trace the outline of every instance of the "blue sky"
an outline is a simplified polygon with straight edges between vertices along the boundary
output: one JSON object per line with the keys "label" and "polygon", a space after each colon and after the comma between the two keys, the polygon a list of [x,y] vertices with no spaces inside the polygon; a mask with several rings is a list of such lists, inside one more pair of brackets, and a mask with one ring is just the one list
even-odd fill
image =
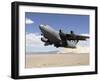
{"label": "blue sky", "polygon": [[[35,52],[33,51],[38,51],[44,49],[42,50],[47,49],[45,50],[52,49],[53,51],[58,49],[56,49],[56,48],[52,46],[44,47],[41,48],[40,46],[42,45],[43,47],[42,42],[41,43],[38,39],[42,38],[40,36],[41,33],[39,29],[39,25],[42,24],[46,24],[50,26],[56,30],[62,29],[63,31],[68,33],[72,30],[77,34],[89,34],[89,16],[87,15],[80,15],[64,14],[58,14],[42,13],[38,13],[26,12],[25,15],[26,22],[25,25],[25,29],[26,33],[27,37],[26,35],[27,38],[30,42],[27,43],[31,43],[26,45],[26,51],[31,52],[31,51]],[[31,40],[35,39],[39,41],[39,45],[38,42],[36,45],[36,40],[34,45],[34,42]],[[30,35],[31,33],[31,37]],[[33,43],[33,47],[32,45]],[[36,36],[38,37],[35,37]]]}
{"label": "blue sky", "polygon": [[40,32],[39,27],[40,24],[47,24],[54,28],[55,30],[59,30],[60,28],[64,30],[65,32],[69,32],[71,30],[75,31],[77,33],[89,33],[89,16],[87,15],[72,15],[66,14],[68,15],[64,14],[54,14],[40,13],[32,13],[26,12],[25,15],[26,18],[30,19],[35,23],[31,24],[26,24],[26,32],[30,32],[28,33],[33,32],[31,33],[36,32]]}

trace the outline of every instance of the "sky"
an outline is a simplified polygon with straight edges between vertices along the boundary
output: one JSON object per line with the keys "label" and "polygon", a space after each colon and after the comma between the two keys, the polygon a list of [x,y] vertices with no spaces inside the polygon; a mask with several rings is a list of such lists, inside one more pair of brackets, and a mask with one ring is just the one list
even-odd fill
{"label": "sky", "polygon": [[[53,46],[44,46],[44,43],[40,40],[41,38],[41,32],[39,28],[39,25],[42,24],[46,24],[50,26],[57,31],[59,31],[59,29],[61,29],[66,33],[70,33],[71,30],[75,31],[73,32],[77,34],[89,35],[89,15],[82,15],[66,14],[61,14],[45,13],[40,13],[26,12],[25,15],[25,24],[26,40],[26,52],[37,52],[52,51],[56,51],[60,49],[61,48],[57,48]],[[83,41],[84,45],[89,45],[88,44],[88,42],[86,42],[86,44]],[[78,43],[81,44],[82,44],[82,42]]]}

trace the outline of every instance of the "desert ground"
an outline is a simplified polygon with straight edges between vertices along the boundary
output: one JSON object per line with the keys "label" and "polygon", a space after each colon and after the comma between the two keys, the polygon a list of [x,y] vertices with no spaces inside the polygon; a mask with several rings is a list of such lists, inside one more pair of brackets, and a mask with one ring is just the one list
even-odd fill
{"label": "desert ground", "polygon": [[48,54],[26,54],[26,56],[25,60],[26,60],[25,66],[26,68],[30,68],[45,67],[53,67],[68,66],[78,66],[85,65],[89,65],[89,48],[85,47],[79,47],[76,49],[65,48],[62,50],[57,52],[57,53],[52,54],[46,53]]}

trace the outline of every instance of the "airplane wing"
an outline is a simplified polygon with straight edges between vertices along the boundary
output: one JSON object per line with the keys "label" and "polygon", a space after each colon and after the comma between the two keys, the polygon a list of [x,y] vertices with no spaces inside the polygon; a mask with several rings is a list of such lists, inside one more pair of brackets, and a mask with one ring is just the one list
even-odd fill
{"label": "airplane wing", "polygon": [[78,35],[72,34],[66,34],[67,41],[68,40],[85,40],[89,38],[89,36]]}

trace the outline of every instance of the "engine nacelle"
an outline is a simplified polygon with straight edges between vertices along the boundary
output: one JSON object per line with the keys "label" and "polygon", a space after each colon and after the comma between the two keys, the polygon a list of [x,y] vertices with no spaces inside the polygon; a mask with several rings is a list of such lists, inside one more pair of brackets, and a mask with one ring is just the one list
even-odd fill
{"label": "engine nacelle", "polygon": [[41,41],[46,42],[49,40],[45,38],[43,37],[42,36]]}

